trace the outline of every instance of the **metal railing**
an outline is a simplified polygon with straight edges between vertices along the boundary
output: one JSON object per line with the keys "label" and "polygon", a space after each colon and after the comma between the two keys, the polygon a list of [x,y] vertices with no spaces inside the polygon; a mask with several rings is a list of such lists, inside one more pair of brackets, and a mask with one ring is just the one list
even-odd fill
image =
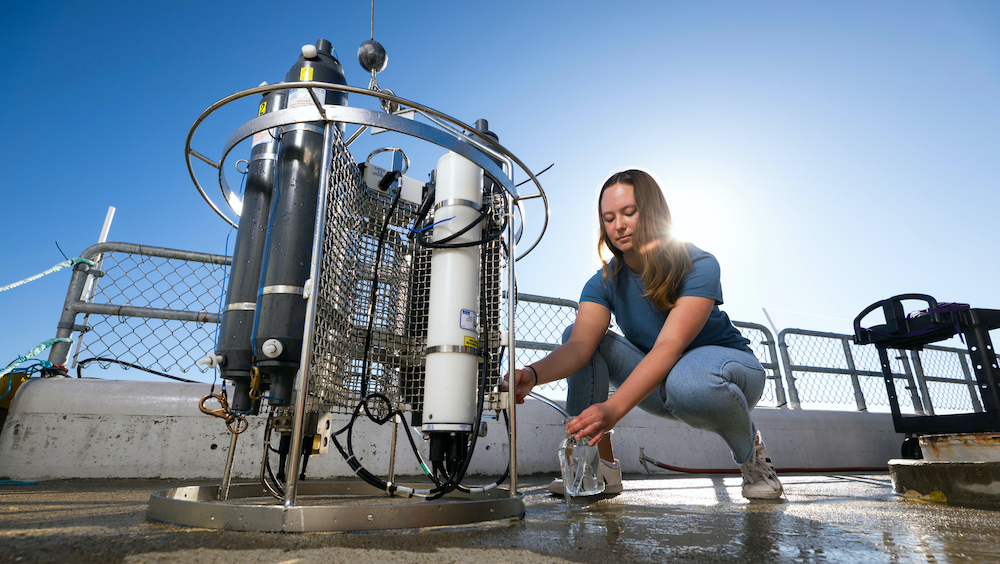
{"label": "metal railing", "polygon": [[[56,336],[66,338],[77,334],[71,365],[71,344],[59,342],[51,348],[49,362],[71,368],[80,361],[92,358],[108,358],[166,372],[177,370],[185,374],[192,369],[199,371],[197,360],[214,349],[220,297],[224,286],[226,265],[230,264],[231,257],[132,244],[110,242],[93,245],[81,253],[81,257],[95,261],[98,265],[89,269],[82,263],[73,271]],[[85,296],[89,277],[92,281],[92,290]],[[84,314],[82,324],[76,325],[80,313]]]}
{"label": "metal railing", "polygon": [[[517,298],[516,323],[517,337],[516,343],[519,365],[526,365],[539,359],[560,344],[564,330],[575,321],[578,303],[570,300],[518,293]],[[767,375],[767,384],[758,405],[777,407],[786,406],[786,395],[781,380],[780,364],[775,340],[770,330],[759,324],[740,322],[733,322],[743,336],[750,340],[751,349],[762,365]],[[540,392],[544,394],[566,394],[566,380],[540,385]],[[613,320],[611,330],[620,331]]]}
{"label": "metal railing", "polygon": [[[80,254],[98,263],[96,267],[77,266],[72,276],[56,337],[76,337],[75,351],[67,342],[54,344],[49,357],[51,363],[70,366],[89,358],[109,358],[163,371],[207,372],[196,365],[198,359],[214,349],[218,310],[230,257],[123,243],[98,243]],[[850,335],[785,328],[776,339],[768,328],[758,324],[734,321],[767,373],[768,384],[758,405],[799,409],[847,409],[863,411],[889,411],[885,384],[875,347],[855,345]],[[895,351],[891,357],[893,378],[901,409],[917,414],[933,415],[937,412],[982,412],[982,402],[966,350],[929,345],[920,351]],[[515,313],[517,362],[520,366],[536,361],[561,344],[563,331],[575,321],[578,305],[574,300],[519,293]],[[540,391],[558,398],[566,392],[565,380],[544,385]],[[93,290],[83,297],[89,277],[93,279]]]}
{"label": "metal railing", "polygon": [[[806,408],[843,409],[852,407],[859,411],[889,411],[889,401],[884,378],[876,348],[872,346],[854,344],[850,335],[795,329],[785,329],[779,333],[778,343],[786,376],[790,407],[798,409]],[[919,351],[890,350],[891,372],[901,411],[922,415],[935,415],[935,409],[947,412],[981,412],[983,408],[978,386],[971,373],[968,354],[966,350],[930,345]]]}
{"label": "metal railing", "polygon": [[764,391],[757,405],[775,407],[783,407],[787,406],[786,392],[782,383],[779,357],[777,351],[776,342],[770,330],[762,325],[744,322],[734,321],[733,324],[750,343],[750,348],[760,362],[766,373],[767,381]]}
{"label": "metal railing", "polygon": [[[518,293],[515,311],[515,322],[516,336],[515,345],[517,365],[524,366],[540,359],[561,344],[563,331],[575,322],[578,306],[577,302],[570,300],[522,293]],[[537,392],[558,399],[564,397],[566,389],[565,380],[540,385]]]}

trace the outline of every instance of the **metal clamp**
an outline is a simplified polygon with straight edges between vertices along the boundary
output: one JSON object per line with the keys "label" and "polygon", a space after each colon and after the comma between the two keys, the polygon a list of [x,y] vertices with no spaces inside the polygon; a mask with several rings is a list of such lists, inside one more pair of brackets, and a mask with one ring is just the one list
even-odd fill
{"label": "metal clamp", "polygon": [[73,267],[73,271],[80,271],[85,272],[94,277],[97,278],[104,276],[105,273],[94,266],[92,266],[84,262],[77,262]]}
{"label": "metal clamp", "polygon": [[471,354],[479,356],[480,354],[479,350],[473,347],[456,345],[439,345],[437,346],[427,347],[424,353],[429,354],[445,352],[451,352]]}
{"label": "metal clamp", "polygon": [[481,206],[475,202],[465,199],[447,199],[435,204],[434,209],[435,212],[442,207],[456,205],[469,207],[477,211],[477,212],[481,210]]}
{"label": "metal clamp", "polygon": [[323,128],[306,123],[295,123],[297,124],[288,125],[281,127],[278,134],[279,137],[289,132],[298,131],[306,131],[323,135],[325,132]]}
{"label": "metal clamp", "polygon": [[255,302],[236,302],[228,304],[226,311],[254,311],[256,306]]}
{"label": "metal clamp", "polygon": [[276,153],[270,152],[272,153],[262,153],[252,157],[250,160],[251,163],[260,160],[276,160]]}
{"label": "metal clamp", "polygon": [[288,294],[299,295],[303,294],[304,288],[302,287],[286,285],[273,285],[271,286],[266,286],[262,288],[261,295],[274,294]]}

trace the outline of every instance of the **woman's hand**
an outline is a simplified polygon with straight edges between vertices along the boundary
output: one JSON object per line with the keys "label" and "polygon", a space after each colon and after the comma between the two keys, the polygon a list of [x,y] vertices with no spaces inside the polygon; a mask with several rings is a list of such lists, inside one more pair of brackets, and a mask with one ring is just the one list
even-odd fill
{"label": "woman's hand", "polygon": [[625,413],[619,414],[609,402],[602,402],[591,406],[584,410],[581,414],[574,418],[566,425],[565,429],[568,435],[573,435],[578,441],[586,436],[592,437],[588,444],[592,446],[596,445],[604,435],[610,432]]}
{"label": "woman's hand", "polygon": [[[527,394],[537,383],[537,374],[532,366],[528,366],[523,368],[515,370],[515,399],[517,404],[524,403]],[[501,388],[509,390],[508,381],[509,374],[506,374]]]}

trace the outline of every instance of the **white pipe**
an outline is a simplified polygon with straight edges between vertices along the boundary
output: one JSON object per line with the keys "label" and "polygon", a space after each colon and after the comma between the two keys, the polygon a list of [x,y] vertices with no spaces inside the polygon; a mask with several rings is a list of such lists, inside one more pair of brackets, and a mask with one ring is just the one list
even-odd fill
{"label": "white pipe", "polygon": [[[478,356],[479,341],[478,296],[480,269],[480,247],[474,246],[463,248],[434,249],[431,264],[425,388],[422,431],[472,431],[477,410]],[[473,202],[477,207],[482,205],[483,171],[477,165],[455,153],[448,153],[438,160],[434,218],[436,223],[433,242],[448,237],[476,220],[480,212],[464,202]],[[476,242],[483,236],[481,223],[448,243]],[[449,350],[440,351],[439,346]]]}
{"label": "white pipe", "polygon": [[[108,236],[113,219],[115,214],[116,208],[110,205],[97,243],[103,243],[107,241]],[[87,301],[89,302],[92,298],[91,293],[94,277],[92,276],[88,276],[84,289],[81,295],[81,300]],[[100,267],[101,259],[103,255],[100,255],[95,262],[96,262],[96,268]]]}
{"label": "white pipe", "polygon": [[[115,213],[116,207],[109,206],[101,232],[99,236],[98,243],[102,243],[106,242]],[[80,300],[88,303],[93,301],[93,293],[94,275],[88,275],[84,288],[81,294]],[[76,343],[76,351],[73,355],[73,361],[75,366],[80,351],[82,347],[84,333],[81,333]],[[103,254],[96,256],[94,268],[100,270]]]}

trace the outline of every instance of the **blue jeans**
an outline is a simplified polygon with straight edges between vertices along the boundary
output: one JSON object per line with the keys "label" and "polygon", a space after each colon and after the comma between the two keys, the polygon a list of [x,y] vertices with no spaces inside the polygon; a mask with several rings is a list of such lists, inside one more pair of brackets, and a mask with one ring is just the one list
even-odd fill
{"label": "blue jeans", "polygon": [[[639,407],[648,413],[667,419],[680,421],[695,428],[711,431],[721,436],[732,450],[734,459],[739,465],[747,461],[752,453],[756,429],[749,414],[762,395],[766,379],[764,370],[754,355],[733,348],[718,346],[704,346],[687,351],[675,365],[662,384],[640,403]],[[609,394],[609,384],[620,386],[644,357],[643,353],[625,338],[610,331],[603,338],[593,356],[585,366],[568,378],[567,412],[576,416],[589,406],[606,401]],[[567,341],[572,330],[572,325],[563,333],[563,343]]]}

